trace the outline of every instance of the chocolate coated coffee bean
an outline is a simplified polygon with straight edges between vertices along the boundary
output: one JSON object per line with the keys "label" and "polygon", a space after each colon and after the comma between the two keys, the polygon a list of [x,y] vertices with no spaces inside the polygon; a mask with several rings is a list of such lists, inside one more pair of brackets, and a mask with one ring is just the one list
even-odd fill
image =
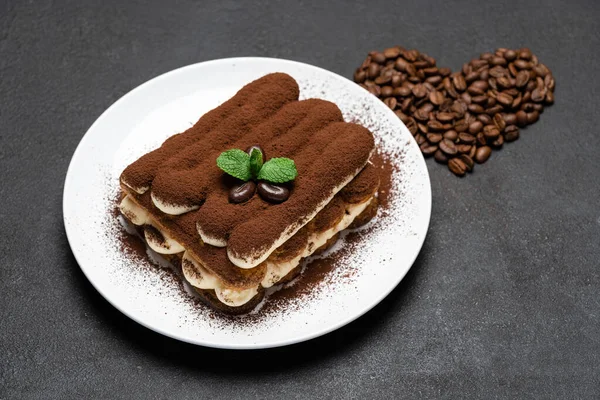
{"label": "chocolate coated coffee bean", "polygon": [[250,155],[251,155],[253,149],[255,149],[261,152],[262,156],[263,162],[266,162],[267,159],[266,154],[260,145],[256,144],[251,146],[250,146],[246,149],[246,153]]}
{"label": "chocolate coated coffee bean", "polygon": [[253,181],[249,181],[242,184],[235,186],[230,189],[228,198],[231,203],[242,203],[247,201],[251,199],[256,191],[256,185]]}
{"label": "chocolate coated coffee bean", "polygon": [[290,194],[289,190],[285,187],[278,185],[271,184],[266,182],[260,182],[258,185],[258,192],[261,197],[265,200],[272,203],[281,203],[287,200]]}
{"label": "chocolate coated coffee bean", "polygon": [[461,177],[465,175],[467,169],[464,163],[460,159],[456,158],[453,158],[448,161],[448,167],[451,172],[456,175]]}
{"label": "chocolate coated coffee bean", "polygon": [[475,161],[480,164],[486,162],[489,158],[491,154],[492,149],[488,146],[482,146],[477,149],[475,157]]}

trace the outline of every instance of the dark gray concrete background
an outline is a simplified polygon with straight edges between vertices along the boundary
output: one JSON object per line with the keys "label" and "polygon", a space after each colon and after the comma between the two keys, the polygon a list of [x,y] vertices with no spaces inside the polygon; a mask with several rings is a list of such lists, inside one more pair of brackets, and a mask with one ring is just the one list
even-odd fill
{"label": "dark gray concrete background", "polygon": [[[417,1],[312,2],[300,1],[220,1],[212,3],[188,1],[0,1],[0,227],[0,398],[7,398],[299,398],[600,398],[600,138],[598,130],[600,83],[600,4],[596,0],[562,1],[453,2]],[[419,258],[401,285],[375,309],[349,326],[319,339],[286,348],[252,352],[217,351],[180,343],[143,328],[117,312],[88,283],[75,262],[65,236],[61,208],[63,182],[71,155],[86,130],[105,109],[134,87],[166,71],[195,62],[233,56],[269,56],[304,61],[350,77],[368,51],[396,44],[417,48],[437,58],[439,65],[457,68],[472,57],[500,46],[529,46],[553,71],[557,81],[556,104],[545,111],[539,122],[523,131],[519,141],[508,145],[466,179],[456,179],[444,168],[428,160],[433,192],[433,210],[429,233]]]}

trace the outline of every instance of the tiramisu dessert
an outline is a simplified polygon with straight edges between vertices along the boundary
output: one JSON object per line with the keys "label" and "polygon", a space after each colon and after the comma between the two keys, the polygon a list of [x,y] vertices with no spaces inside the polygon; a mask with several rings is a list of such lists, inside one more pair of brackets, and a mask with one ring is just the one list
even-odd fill
{"label": "tiramisu dessert", "polygon": [[357,227],[369,221],[377,211],[378,170],[369,162],[375,148],[372,132],[359,125],[345,122],[339,109],[334,103],[318,99],[299,100],[299,86],[288,74],[272,73],[248,84],[229,100],[201,117],[196,124],[184,132],[170,137],[159,148],[144,155],[125,169],[119,179],[124,196],[120,205],[122,215],[137,227],[147,246],[181,268],[182,275],[208,305],[227,314],[242,314],[250,311],[260,302],[268,288],[288,282],[300,273],[302,260],[333,245],[344,229]]}

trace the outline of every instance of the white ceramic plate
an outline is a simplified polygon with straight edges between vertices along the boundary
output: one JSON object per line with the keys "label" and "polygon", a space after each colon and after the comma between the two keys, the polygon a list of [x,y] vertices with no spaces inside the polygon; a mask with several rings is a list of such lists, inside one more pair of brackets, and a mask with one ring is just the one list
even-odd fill
{"label": "white ceramic plate", "polygon": [[[427,232],[431,210],[431,192],[429,178],[424,160],[406,127],[383,103],[352,82],[336,74],[310,65],[286,60],[262,58],[230,58],[195,64],[166,73],[143,84],[122,97],[99,117],[84,136],[74,154],[65,181],[63,205],[64,220],[69,243],[82,270],[92,284],[112,305],[137,322],[155,331],[186,342],[218,348],[245,349],[276,347],[308,340],[337,329],[356,319],[376,305],[397,286],[417,257]],[[164,139],[189,127],[203,114],[229,98],[244,85],[270,72],[287,72],[299,82],[302,98],[317,97],[335,102],[341,109],[346,120],[361,123],[374,133],[380,150],[388,154],[398,168],[394,173],[389,206],[384,217],[380,215],[361,232],[359,244],[345,246],[342,239],[333,251],[338,251],[336,267],[310,293],[289,302],[284,311],[273,311],[263,316],[259,312],[252,318],[222,318],[203,306],[197,306],[164,269],[142,261],[133,262],[119,247],[120,226],[110,211],[117,193],[118,177],[124,167],[146,152],[159,146]]]}

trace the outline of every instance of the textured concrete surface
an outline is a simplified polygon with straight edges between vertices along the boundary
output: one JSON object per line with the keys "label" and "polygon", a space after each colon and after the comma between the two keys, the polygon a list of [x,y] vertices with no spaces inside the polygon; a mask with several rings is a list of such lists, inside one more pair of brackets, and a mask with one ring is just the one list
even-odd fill
{"label": "textured concrete surface", "polygon": [[[598,131],[600,5],[596,0],[504,2],[367,1],[356,4],[333,1],[219,1],[214,3],[189,1],[0,1],[0,225],[0,399],[138,398],[600,398],[600,137]],[[64,234],[61,207],[63,181],[71,155],[85,131],[106,108],[132,88],[161,73],[190,63],[231,56],[273,56],[309,62],[349,77],[369,50],[397,44],[421,49],[438,59],[438,64],[456,68],[479,53],[500,46],[529,46],[553,71],[557,81],[556,104],[545,111],[541,120],[462,181],[429,160],[433,192],[433,211],[429,235],[418,260],[405,280],[385,301],[361,319],[332,334],[304,344],[268,351],[239,353],[199,348],[160,336],[127,319],[107,303],[84,278],[73,257]]]}

